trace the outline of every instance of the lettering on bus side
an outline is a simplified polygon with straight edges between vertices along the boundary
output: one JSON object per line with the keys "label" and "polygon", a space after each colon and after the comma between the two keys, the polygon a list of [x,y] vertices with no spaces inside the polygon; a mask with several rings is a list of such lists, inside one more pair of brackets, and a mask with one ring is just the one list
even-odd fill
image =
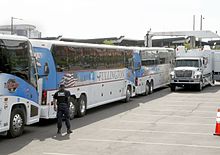
{"label": "lettering on bus side", "polygon": [[125,74],[124,70],[112,70],[110,71],[101,71],[97,72],[97,80],[98,82],[103,81],[116,80],[123,79],[125,78]]}

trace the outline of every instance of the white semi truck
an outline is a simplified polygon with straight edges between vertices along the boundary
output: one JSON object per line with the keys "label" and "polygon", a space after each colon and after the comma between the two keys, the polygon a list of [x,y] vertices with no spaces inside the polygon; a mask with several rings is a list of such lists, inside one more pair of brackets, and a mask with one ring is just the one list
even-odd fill
{"label": "white semi truck", "polygon": [[196,89],[200,91],[202,90],[204,86],[209,85],[209,84],[213,86],[215,80],[220,80],[220,51],[211,50],[208,45],[202,49],[185,50],[183,47],[178,47],[176,51],[176,58],[174,70],[170,73],[170,76],[171,80],[170,85],[171,91],[175,91],[177,86],[178,87],[196,87]]}

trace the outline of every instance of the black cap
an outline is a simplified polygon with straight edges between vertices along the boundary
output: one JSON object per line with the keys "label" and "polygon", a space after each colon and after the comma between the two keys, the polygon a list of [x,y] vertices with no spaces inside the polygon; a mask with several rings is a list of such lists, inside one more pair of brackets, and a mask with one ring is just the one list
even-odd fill
{"label": "black cap", "polygon": [[64,84],[60,84],[60,88],[62,87],[66,87],[65,86]]}

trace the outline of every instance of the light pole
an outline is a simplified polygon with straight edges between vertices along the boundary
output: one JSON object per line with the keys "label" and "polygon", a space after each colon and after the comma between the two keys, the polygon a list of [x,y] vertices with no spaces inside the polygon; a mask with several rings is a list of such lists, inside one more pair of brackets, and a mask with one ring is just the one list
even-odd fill
{"label": "light pole", "polygon": [[193,15],[193,31],[195,31],[195,15]]}
{"label": "light pole", "polygon": [[[202,31],[203,19],[205,19],[201,14],[200,23],[200,31]],[[202,47],[202,39],[200,39],[200,47]]]}
{"label": "light pole", "polygon": [[203,21],[203,19],[205,19],[201,14],[200,23],[200,31],[202,31]]}
{"label": "light pole", "polygon": [[23,19],[12,17],[11,18],[11,34],[12,36],[14,32],[13,27],[13,20],[15,19],[19,20],[23,20]]}

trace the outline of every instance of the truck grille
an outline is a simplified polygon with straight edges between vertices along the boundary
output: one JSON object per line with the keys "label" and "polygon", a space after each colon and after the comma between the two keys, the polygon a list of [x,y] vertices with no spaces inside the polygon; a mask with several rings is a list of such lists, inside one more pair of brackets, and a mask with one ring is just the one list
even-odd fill
{"label": "truck grille", "polygon": [[192,71],[190,70],[177,70],[179,71],[175,71],[175,76],[178,77],[192,77]]}

